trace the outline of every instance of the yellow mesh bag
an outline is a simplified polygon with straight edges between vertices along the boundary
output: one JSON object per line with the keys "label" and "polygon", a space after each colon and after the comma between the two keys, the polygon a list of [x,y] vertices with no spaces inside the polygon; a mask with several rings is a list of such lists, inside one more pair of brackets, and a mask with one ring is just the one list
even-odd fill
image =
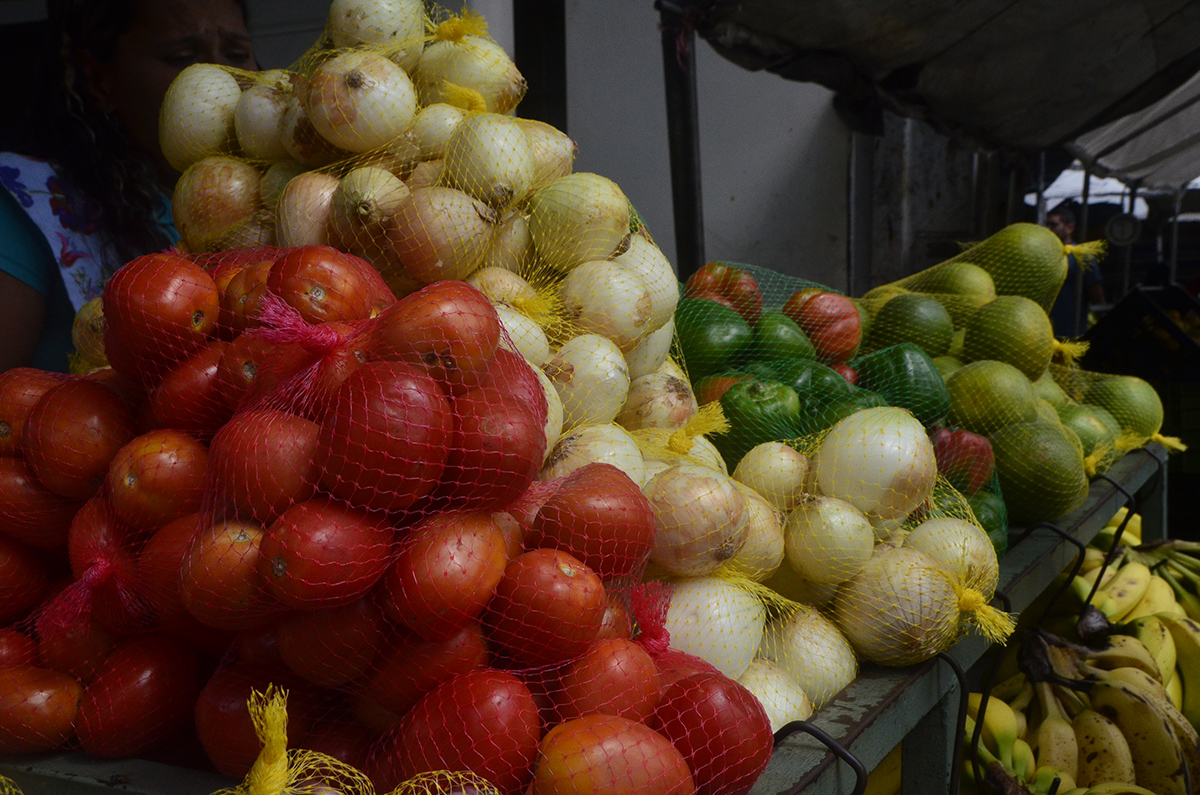
{"label": "yellow mesh bag", "polygon": [[1098,453],[1109,465],[1124,453],[1152,441],[1162,444],[1173,452],[1187,450],[1187,445],[1179,438],[1162,436],[1163,408],[1161,400],[1153,385],[1135,376],[1096,373],[1076,367],[1052,366],[1046,374],[1063,393],[1066,400],[1059,405],[1064,421],[1075,428],[1090,455]]}
{"label": "yellow mesh bag", "polygon": [[5,776],[0,775],[0,795],[23,795],[23,792],[19,786],[11,779]]}
{"label": "yellow mesh bag", "polygon": [[441,771],[420,774],[403,782],[390,791],[389,795],[455,795],[459,793],[469,793],[480,795],[501,795],[501,790],[482,777],[469,772],[459,772]]}

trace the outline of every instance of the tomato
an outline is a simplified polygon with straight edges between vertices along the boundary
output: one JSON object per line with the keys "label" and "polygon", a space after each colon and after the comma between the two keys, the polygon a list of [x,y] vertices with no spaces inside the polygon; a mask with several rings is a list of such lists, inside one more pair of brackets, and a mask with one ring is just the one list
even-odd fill
{"label": "tomato", "polygon": [[38,620],[38,654],[41,665],[70,675],[86,683],[92,680],[102,664],[109,656],[120,639],[117,635],[93,617],[89,615],[69,623],[63,623],[46,620]]}
{"label": "tomato", "polygon": [[693,655],[672,649],[667,650],[656,655],[655,660],[659,675],[661,689],[664,693],[677,681],[693,674],[718,672],[716,668],[706,661]]}
{"label": "tomato", "polygon": [[218,373],[219,364],[231,344],[223,341],[213,341],[167,372],[152,392],[144,412],[143,425],[149,428],[171,428],[192,434],[205,439],[210,438],[233,414],[222,393]]}
{"label": "tomato", "polygon": [[508,560],[506,539],[496,522],[486,513],[445,513],[432,516],[416,525],[385,576],[383,586],[384,607],[392,620],[410,627],[423,637],[431,639],[444,639],[481,614],[503,576]]}
{"label": "tomato", "polygon": [[137,417],[148,397],[146,388],[141,384],[129,379],[111,367],[106,367],[81,375],[79,379],[98,384],[112,391],[122,399],[130,410],[132,416]]}
{"label": "tomato", "polygon": [[821,362],[830,364],[846,362],[853,357],[861,341],[861,317],[853,302],[848,297],[815,288],[806,288],[796,292],[783,304],[782,313],[799,325],[812,343]]}
{"label": "tomato", "polygon": [[451,405],[436,381],[415,367],[399,362],[371,362],[356,369],[341,385],[322,427],[318,443],[321,482],[330,492],[352,504],[374,510],[393,511],[403,509],[433,490],[443,473],[448,453],[447,442],[455,428]]}
{"label": "tomato", "polygon": [[46,612],[54,616],[53,620],[68,622],[91,607],[94,617],[116,632],[126,634],[146,628],[153,618],[137,593],[137,582],[135,572],[135,545],[142,539],[117,519],[108,500],[102,495],[97,495],[82,507],[73,521],[68,540],[68,557],[75,582],[46,608]]}
{"label": "tomato", "polygon": [[220,327],[239,332],[261,325],[258,317],[263,299],[267,292],[267,277],[275,260],[268,258],[246,265],[231,275],[228,282],[220,292],[219,307]]}
{"label": "tomato", "polygon": [[27,416],[42,395],[65,380],[66,376],[29,367],[16,367],[0,373],[0,456],[22,455],[22,432]]}
{"label": "tomato", "polygon": [[115,393],[98,384],[82,380],[63,382],[47,391],[28,414],[23,434],[23,447],[26,458],[41,483],[52,492],[71,499],[83,500],[89,498],[103,485],[109,464],[119,449],[136,436],[136,426],[128,407]]}
{"label": "tomato", "polygon": [[502,395],[516,398],[520,404],[531,410],[540,426],[545,424],[547,409],[546,394],[540,380],[530,363],[520,354],[503,347],[498,347],[487,374],[480,388],[500,391]]}
{"label": "tomato", "polygon": [[310,245],[288,248],[271,266],[267,279],[268,290],[281,298],[298,311],[305,321],[314,324],[337,320],[352,320],[369,318],[374,307],[374,296],[361,267],[336,249],[325,245]]}
{"label": "tomato", "polygon": [[616,715],[640,722],[649,716],[657,704],[661,694],[658,672],[652,658],[638,643],[624,639],[596,641],[584,654],[570,662],[560,676],[561,690],[555,694],[556,707],[563,720],[570,720],[590,714]]}
{"label": "tomato", "polygon": [[750,691],[721,673],[695,673],[681,679],[663,692],[662,699],[646,724],[668,738],[687,762],[694,776],[697,793],[728,795],[748,792],[769,761],[773,747],[773,736],[765,710]]}
{"label": "tomato", "polygon": [[75,678],[57,671],[30,666],[0,668],[0,754],[21,754],[49,751],[63,744],[74,732],[74,725],[84,688]]}
{"label": "tomato", "polygon": [[315,725],[305,734],[302,742],[298,747],[324,754],[360,770],[366,765],[372,746],[378,738],[379,733],[356,721],[332,719],[323,721]]}
{"label": "tomato", "polygon": [[221,629],[238,630],[259,626],[267,622],[273,605],[260,572],[261,546],[264,535],[262,526],[255,522],[231,520],[219,522],[200,531],[194,536],[182,564],[180,590],[182,602],[187,611],[203,624]]}
{"label": "tomato", "polygon": [[292,505],[266,530],[262,543],[257,567],[270,592],[288,607],[312,609],[349,603],[368,592],[388,567],[394,532],[386,521],[365,511],[321,498],[316,498]]}
{"label": "tomato", "polygon": [[605,581],[641,572],[654,546],[657,528],[655,511],[639,486],[620,469],[608,463],[589,463],[577,469],[565,477],[557,490],[541,507],[525,540],[526,546],[561,549],[576,557]]}
{"label": "tomato", "polygon": [[177,430],[161,429],[137,437],[120,449],[110,465],[107,478],[109,500],[118,519],[136,529],[158,528],[179,517],[199,510],[208,462],[208,449],[193,436]]}
{"label": "tomato", "polygon": [[387,709],[368,691],[363,690],[351,694],[348,705],[352,715],[360,723],[379,735],[385,733],[401,720],[401,716]]}
{"label": "tomato", "polygon": [[396,727],[381,739],[365,770],[379,791],[389,791],[402,782],[420,773],[440,770],[469,771],[484,778],[506,795],[522,793],[529,781],[540,738],[540,722],[535,702],[527,687],[514,675],[488,668],[481,668],[454,677],[439,685],[421,699]]}
{"label": "tomato", "polygon": [[42,549],[57,549],[65,545],[71,522],[83,501],[65,497],[50,491],[43,486],[22,456],[0,457],[0,537],[7,537]]}
{"label": "tomato", "polygon": [[366,692],[382,707],[401,716],[412,708],[423,695],[451,677],[485,666],[488,660],[488,652],[479,621],[471,621],[442,640],[426,640],[406,629],[401,629],[389,639],[366,676]]}
{"label": "tomato", "polygon": [[273,407],[319,422],[323,421],[345,379],[367,361],[369,337],[365,332],[368,325],[361,322],[327,322],[303,332],[307,336],[301,347],[312,351],[291,378],[272,385],[266,377],[251,390],[251,398],[257,403],[267,402]]}
{"label": "tomato", "polygon": [[852,386],[858,385],[858,372],[853,368],[846,364],[834,364],[831,368],[840,375]]}
{"label": "tomato", "polygon": [[25,616],[43,598],[49,583],[49,575],[45,564],[41,558],[30,549],[4,536],[0,536],[0,624],[8,624]]}
{"label": "tomato", "polygon": [[609,715],[591,715],[553,727],[541,741],[533,781],[528,790],[529,795],[687,795],[694,792],[693,781],[687,764],[668,739],[641,724],[628,719]]}
{"label": "tomato", "polygon": [[218,366],[217,380],[222,394],[228,407],[236,410],[252,405],[257,406],[262,397],[270,394],[280,382],[300,369],[312,357],[297,343],[276,343],[268,336],[255,333],[243,333],[234,338],[230,343]]}
{"label": "tomato", "polygon": [[18,630],[11,629],[0,629],[0,668],[16,666],[33,665],[38,661],[37,642],[34,638],[27,634]]}
{"label": "tomato", "polygon": [[373,331],[372,358],[403,362],[427,369],[434,379],[447,385],[452,393],[461,394],[479,386],[486,376],[500,341],[501,325],[495,309],[488,298],[476,288],[462,281],[443,281],[431,284],[401,299],[381,314]]}
{"label": "tomato", "polygon": [[509,563],[485,614],[484,621],[489,640],[517,664],[528,666],[561,662],[582,654],[594,641],[599,631],[607,603],[605,589],[600,579],[592,570],[570,554],[559,550],[538,549],[522,554]]}
{"label": "tomato", "polygon": [[763,304],[762,295],[756,280],[747,270],[721,262],[714,261],[707,263],[690,276],[686,283],[684,292],[687,297],[701,297],[716,301],[718,297],[726,300],[720,301],[738,312],[752,325],[757,321],[762,312]]}
{"label": "tomato", "polygon": [[293,504],[309,499],[314,493],[320,470],[317,461],[317,442],[321,427],[310,421],[275,409],[260,408],[240,412],[218,431],[210,445],[210,472],[217,512],[232,511],[268,525]]}
{"label": "tomato", "polygon": [[622,638],[627,639],[632,637],[632,624],[626,606],[610,592],[606,609],[602,621],[600,631],[597,636],[597,640]]}
{"label": "tomato", "polygon": [[315,610],[296,611],[279,620],[277,631],[278,648],[285,664],[294,672],[306,680],[320,686],[333,687],[348,683],[365,672],[383,645],[385,639],[386,623],[382,612],[368,595],[348,604]]}
{"label": "tomato", "polygon": [[155,634],[131,638],[120,643],[102,666],[84,692],[76,722],[76,732],[83,751],[92,757],[115,758],[135,756],[171,739],[173,734],[188,724],[198,692],[198,665],[193,651],[164,635]]}

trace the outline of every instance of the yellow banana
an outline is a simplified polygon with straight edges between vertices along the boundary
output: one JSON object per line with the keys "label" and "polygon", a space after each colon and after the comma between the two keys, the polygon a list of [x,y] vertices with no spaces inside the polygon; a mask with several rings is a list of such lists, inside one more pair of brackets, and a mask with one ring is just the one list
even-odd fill
{"label": "yellow banana", "polygon": [[1194,725],[1200,725],[1200,624],[1189,618],[1184,618],[1163,614],[1158,617],[1167,627],[1175,643],[1177,651],[1177,666],[1182,692],[1182,703],[1181,712]]}
{"label": "yellow banana", "polygon": [[1120,524],[1128,513],[1128,506],[1121,506],[1110,518],[1105,525],[1106,528],[1114,528],[1120,525]]}
{"label": "yellow banana", "polygon": [[[1006,769],[1013,770],[1013,746],[1018,739],[1018,724],[1013,708],[1003,701],[995,698],[989,698],[984,712],[982,737],[983,741]],[[973,720],[979,721],[978,713],[982,698],[980,693],[969,693],[968,714]]]}
{"label": "yellow banana", "polygon": [[1096,569],[1102,565],[1105,559],[1107,552],[1098,548],[1089,546],[1085,550],[1084,556],[1079,573],[1085,574]]}
{"label": "yellow banana", "polygon": [[1072,723],[1066,716],[1050,684],[1046,682],[1040,682],[1035,685],[1041,711],[1042,718],[1037,726],[1030,744],[1037,749],[1037,759],[1039,767],[1047,765],[1066,773],[1074,780],[1077,774],[1078,746]]}
{"label": "yellow banana", "polygon": [[1178,670],[1176,667],[1175,672],[1176,675],[1172,676],[1165,686],[1165,690],[1173,705],[1182,712],[1183,702],[1183,695],[1182,678],[1178,674]]}
{"label": "yellow banana", "polygon": [[1073,726],[1079,749],[1076,783],[1085,787],[1106,782],[1136,783],[1133,758],[1127,741],[1115,723],[1095,710],[1085,709],[1074,718]]}
{"label": "yellow banana", "polygon": [[1145,594],[1142,598],[1124,618],[1126,622],[1145,616],[1153,615],[1168,610],[1176,601],[1174,591],[1166,580],[1157,575],[1152,575]]}
{"label": "yellow banana", "polygon": [[1155,705],[1132,686],[1120,681],[1098,681],[1093,685],[1090,696],[1095,710],[1110,717],[1125,737],[1130,749],[1134,765],[1136,783],[1158,795],[1185,795],[1184,762],[1179,739],[1169,722],[1165,720]]}
{"label": "yellow banana", "polygon": [[1155,614],[1135,618],[1126,622],[1126,628],[1146,649],[1154,659],[1164,683],[1168,683],[1174,676],[1177,652],[1173,637],[1165,624]]}
{"label": "yellow banana", "polygon": [[1017,695],[1007,702],[1011,708],[1016,712],[1024,711],[1032,701],[1035,691],[1032,683],[1026,682]]}
{"label": "yellow banana", "polygon": [[898,744],[868,775],[867,782],[863,795],[898,795],[901,791],[901,764],[902,744]]}
{"label": "yellow banana", "polygon": [[1117,668],[1110,671],[1104,671],[1095,673],[1103,680],[1109,682],[1121,682],[1133,687],[1156,707],[1163,719],[1169,723],[1179,740],[1182,753],[1190,769],[1200,771],[1200,736],[1196,729],[1173,703],[1165,687],[1156,679],[1138,668]]}
{"label": "yellow banana", "polygon": [[1011,702],[1021,691],[1026,683],[1026,676],[1023,672],[1019,672],[1008,677],[992,687],[991,692],[992,697],[999,698],[1007,702]]}
{"label": "yellow banana", "polygon": [[1068,791],[1076,788],[1076,782],[1070,774],[1048,765],[1039,764],[1030,783],[1030,789],[1036,793],[1048,793],[1052,784],[1057,779],[1059,783],[1056,792]]}
{"label": "yellow banana", "polygon": [[1111,782],[1091,787],[1084,791],[1083,795],[1157,795],[1157,793],[1143,787],[1132,784],[1126,784]]}
{"label": "yellow banana", "polygon": [[1028,783],[1032,781],[1036,771],[1037,764],[1033,750],[1027,742],[1019,738],[1014,741],[1012,750],[1013,760],[1012,772],[1017,780]]}
{"label": "yellow banana", "polygon": [[1179,603],[1177,596],[1176,600],[1163,611],[1160,611],[1168,615],[1173,615],[1179,617],[1188,617],[1188,614],[1183,605]]}
{"label": "yellow banana", "polygon": [[1098,600],[1096,606],[1103,611],[1110,621],[1121,621],[1137,605],[1147,592],[1152,574],[1150,570],[1145,564],[1138,561],[1131,561],[1124,564],[1109,583],[1101,587],[1100,593],[1109,598],[1105,600]]}
{"label": "yellow banana", "polygon": [[1028,728],[1028,721],[1025,711],[1014,710],[1014,714],[1017,722],[1017,738],[1024,740],[1029,741],[1029,737],[1027,736]]}
{"label": "yellow banana", "polygon": [[1087,657],[1087,663],[1099,669],[1108,670],[1127,667],[1139,668],[1161,682],[1163,675],[1155,659],[1147,648],[1138,638],[1128,635],[1113,634],[1108,639],[1109,645],[1103,649],[1091,652]]}

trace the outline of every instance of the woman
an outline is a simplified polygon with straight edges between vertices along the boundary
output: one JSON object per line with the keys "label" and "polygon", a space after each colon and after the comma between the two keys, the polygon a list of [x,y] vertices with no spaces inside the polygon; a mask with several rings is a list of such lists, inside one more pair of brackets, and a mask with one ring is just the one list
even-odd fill
{"label": "woman", "polygon": [[256,64],[246,21],[245,0],[49,0],[53,53],[45,72],[54,83],[46,102],[37,111],[41,121],[21,154],[0,152],[0,243],[0,372],[19,365],[66,372],[71,345],[70,332],[75,310],[101,292],[105,281],[117,267],[137,256],[169,247],[178,237],[171,223],[169,199],[177,174],[167,163],[158,144],[158,112],[167,88],[180,71],[198,61],[255,70]]}

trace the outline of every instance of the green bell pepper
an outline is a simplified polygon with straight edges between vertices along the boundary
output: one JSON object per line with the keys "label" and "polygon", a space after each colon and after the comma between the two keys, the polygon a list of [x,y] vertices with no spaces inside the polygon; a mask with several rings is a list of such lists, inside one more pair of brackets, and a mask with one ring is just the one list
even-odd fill
{"label": "green bell pepper", "polygon": [[823,406],[851,395],[855,391],[842,375],[828,366],[815,361],[797,361],[781,366],[778,380],[794,389],[800,398],[805,411],[812,412]]}
{"label": "green bell pepper", "polygon": [[938,425],[946,418],[950,407],[950,397],[944,381],[936,365],[924,350],[912,343],[901,343],[884,348],[856,360],[851,364],[858,372],[860,386],[879,393],[892,405],[907,409],[926,426]]}
{"label": "green bell pepper", "polygon": [[1002,497],[987,490],[983,489],[968,498],[968,502],[977,520],[989,536],[998,555],[1002,555],[1007,550],[1008,538],[1007,512]]}
{"label": "green bell pepper", "polygon": [[788,317],[777,311],[769,311],[763,313],[755,324],[751,358],[755,361],[767,363],[777,367],[801,360],[814,360],[816,356],[815,348],[799,326]]}
{"label": "green bell pepper", "polygon": [[795,438],[801,410],[799,398],[793,389],[779,382],[748,381],[736,384],[727,390],[719,399],[730,428],[727,432],[713,435],[712,441],[724,459],[731,473],[748,450],[764,442]]}
{"label": "green bell pepper", "polygon": [[811,406],[811,410],[804,412],[799,428],[804,435],[813,434],[831,427],[841,420],[863,409],[891,405],[883,397],[876,393],[865,389],[852,389],[850,394],[838,397],[823,404]]}
{"label": "green bell pepper", "polygon": [[753,344],[753,333],[751,327],[739,313],[715,301],[698,298],[686,298],[679,301],[675,313],[676,333],[683,355],[686,371],[693,382],[707,375],[732,369]]}

